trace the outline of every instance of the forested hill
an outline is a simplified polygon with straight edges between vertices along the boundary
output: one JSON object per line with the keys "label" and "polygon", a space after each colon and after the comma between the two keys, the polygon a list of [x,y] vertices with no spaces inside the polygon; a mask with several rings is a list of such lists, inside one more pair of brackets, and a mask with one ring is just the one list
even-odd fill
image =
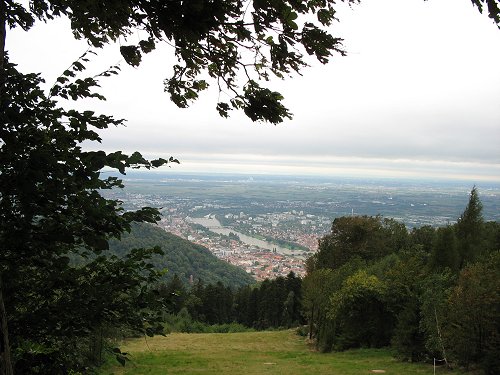
{"label": "forested hill", "polygon": [[224,285],[236,288],[245,285],[251,284],[256,281],[243,270],[216,258],[208,249],[167,232],[160,228],[146,223],[133,223],[131,233],[124,233],[121,240],[109,240],[110,250],[118,255],[122,255],[134,248],[160,246],[166,255],[154,257],[153,262],[159,269],[167,268],[166,279],[170,279],[176,274],[187,283],[191,274],[195,280],[201,279],[204,283],[214,283],[221,281]]}

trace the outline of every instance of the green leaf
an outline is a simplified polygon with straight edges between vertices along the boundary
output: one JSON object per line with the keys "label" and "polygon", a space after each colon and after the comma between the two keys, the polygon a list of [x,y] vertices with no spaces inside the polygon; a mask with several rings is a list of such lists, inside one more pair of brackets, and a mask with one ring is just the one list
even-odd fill
{"label": "green leaf", "polygon": [[283,11],[283,20],[284,24],[285,24],[294,30],[298,30],[298,25],[293,21],[298,18],[298,17],[297,13],[293,11],[291,7],[288,6],[287,5]]}
{"label": "green leaf", "polygon": [[123,57],[128,64],[133,66],[135,67],[140,65],[142,58],[141,52],[137,46],[130,45],[128,46],[122,46],[120,47],[120,51]]}
{"label": "green leaf", "polygon": [[150,38],[146,40],[141,40],[139,43],[140,48],[144,53],[148,53],[154,50],[156,46],[154,40],[151,38]]}
{"label": "green leaf", "polygon": [[158,158],[160,159],[153,160],[151,161],[151,165],[155,168],[157,168],[163,165],[168,163],[168,161],[162,158]]}

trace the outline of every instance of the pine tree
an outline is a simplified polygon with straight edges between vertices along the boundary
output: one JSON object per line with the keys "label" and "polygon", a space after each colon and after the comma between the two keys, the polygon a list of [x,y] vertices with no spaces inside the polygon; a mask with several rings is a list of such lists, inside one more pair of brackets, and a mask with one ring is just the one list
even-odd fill
{"label": "pine tree", "polygon": [[469,201],[464,211],[458,220],[456,226],[456,233],[459,241],[460,267],[461,269],[467,263],[474,261],[478,258],[481,239],[484,227],[484,220],[482,214],[483,207],[478,194],[477,188],[474,186],[470,194]]}
{"label": "pine tree", "polygon": [[453,227],[447,226],[448,227],[439,228],[436,233],[436,238],[433,244],[430,262],[432,270],[442,271],[447,267],[454,272],[458,272],[459,262],[460,260],[457,246],[457,242]]}

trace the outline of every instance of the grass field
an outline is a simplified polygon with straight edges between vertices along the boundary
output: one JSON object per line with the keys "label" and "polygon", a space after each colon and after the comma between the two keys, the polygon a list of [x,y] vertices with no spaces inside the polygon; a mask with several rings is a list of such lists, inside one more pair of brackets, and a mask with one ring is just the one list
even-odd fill
{"label": "grass field", "polygon": [[[283,375],[333,375],[373,374],[377,373],[410,375],[415,374],[434,374],[432,365],[403,363],[394,359],[388,350],[363,349],[337,353],[323,354],[316,352],[309,347],[303,338],[298,336],[292,331],[274,331],[272,332],[256,332],[221,334],[171,334],[165,337],[158,336],[153,338],[131,340],[122,345],[122,350],[129,353],[131,361],[125,366],[108,367],[102,370],[101,374],[139,375],[144,374],[156,375],[175,374],[260,375],[264,374]],[[442,368],[438,368],[436,374],[459,374],[459,372],[450,372]]]}

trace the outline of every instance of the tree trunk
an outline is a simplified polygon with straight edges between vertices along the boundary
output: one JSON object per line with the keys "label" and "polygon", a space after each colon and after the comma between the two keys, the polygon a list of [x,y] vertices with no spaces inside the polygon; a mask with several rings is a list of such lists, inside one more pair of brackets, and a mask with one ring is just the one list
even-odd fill
{"label": "tree trunk", "polygon": [[[3,296],[2,275],[0,272],[0,375],[13,375],[13,371],[11,358],[6,311]],[[4,90],[5,80],[5,67],[4,69],[5,53],[6,27],[6,4],[5,0],[0,0],[0,106],[1,104],[1,98]]]}
{"label": "tree trunk", "polygon": [[4,63],[5,59],[5,51],[6,29],[6,5],[5,0],[0,0],[0,101],[4,89],[5,75]]}
{"label": "tree trunk", "polygon": [[3,289],[1,275],[0,273],[0,318],[1,334],[0,332],[1,340],[0,346],[2,349],[0,352],[0,367],[1,375],[13,375],[13,370],[10,351],[9,337],[8,332],[7,319],[3,296]]}
{"label": "tree trunk", "polygon": [[312,340],[313,334],[313,329],[314,311],[314,302],[312,305],[311,311],[311,315],[309,325],[309,340]]}
{"label": "tree trunk", "polygon": [[445,349],[442,338],[441,333],[440,327],[437,314],[436,308],[434,307],[435,318],[436,322],[436,327],[440,344],[441,346],[444,361],[447,367],[449,367],[449,366],[446,355]]}

